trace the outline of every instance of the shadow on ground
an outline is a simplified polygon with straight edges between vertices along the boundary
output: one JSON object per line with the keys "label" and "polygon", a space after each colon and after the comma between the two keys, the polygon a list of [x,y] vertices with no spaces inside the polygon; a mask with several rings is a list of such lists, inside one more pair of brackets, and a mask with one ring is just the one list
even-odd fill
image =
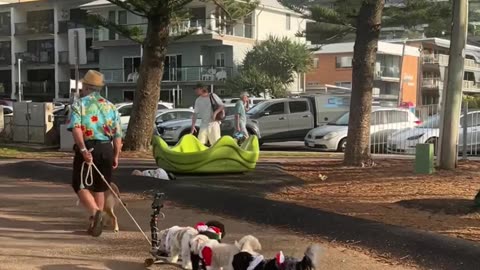
{"label": "shadow on ground", "polygon": [[403,200],[396,203],[404,207],[416,209],[433,213],[442,213],[450,215],[466,215],[474,213],[479,212],[479,208],[475,206],[473,200],[461,199],[451,199],[440,198],[436,199],[421,199]]}
{"label": "shadow on ground", "polygon": [[[175,181],[164,181],[142,177],[129,176],[132,169],[128,164],[115,172],[115,180],[122,190],[135,193],[142,193],[148,190],[158,190],[166,193],[169,200],[194,208],[225,215],[250,222],[284,228],[345,243],[354,243],[368,249],[373,249],[382,254],[388,254],[397,258],[406,258],[424,267],[434,269],[477,269],[480,255],[480,247],[478,243],[385,224],[282,202],[271,201],[263,197],[264,192],[272,192],[285,186],[302,185],[302,181],[284,173],[274,165],[260,165],[255,172],[243,175],[193,176],[181,176]],[[0,175],[13,178],[28,178],[33,180],[68,183],[71,176],[71,168],[39,162],[19,162],[0,166]],[[142,164],[136,163],[134,168],[143,168]]]}

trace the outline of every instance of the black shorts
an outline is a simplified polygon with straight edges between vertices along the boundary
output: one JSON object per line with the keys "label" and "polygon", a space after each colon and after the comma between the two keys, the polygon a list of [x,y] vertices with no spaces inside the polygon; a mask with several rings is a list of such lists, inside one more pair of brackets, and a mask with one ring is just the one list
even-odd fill
{"label": "black shorts", "polygon": [[[109,184],[112,177],[114,153],[112,143],[108,141],[86,141],[85,145],[88,150],[93,148],[92,154],[94,163],[105,178]],[[83,165],[84,159],[77,146],[74,147],[75,155],[73,164],[72,187],[77,194],[80,189],[81,183],[81,170]],[[83,183],[84,187],[93,192],[104,192],[108,190],[108,187],[94,168],[92,168],[93,172],[93,184],[89,187]],[[87,165],[85,165],[83,172],[85,181],[87,170]]]}

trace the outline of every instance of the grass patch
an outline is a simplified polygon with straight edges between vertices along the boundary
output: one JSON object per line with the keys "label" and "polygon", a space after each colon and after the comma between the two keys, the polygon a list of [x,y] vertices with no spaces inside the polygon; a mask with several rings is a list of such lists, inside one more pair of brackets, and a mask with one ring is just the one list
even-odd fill
{"label": "grass patch", "polygon": [[33,159],[56,158],[61,158],[68,157],[72,156],[71,153],[60,152],[55,150],[47,150],[31,148],[27,147],[15,146],[0,146],[0,159]]}
{"label": "grass patch", "polygon": [[278,151],[261,151],[260,156],[260,158],[287,158],[291,157],[298,158],[334,158],[342,157],[343,154],[341,153],[318,152],[298,152]]}

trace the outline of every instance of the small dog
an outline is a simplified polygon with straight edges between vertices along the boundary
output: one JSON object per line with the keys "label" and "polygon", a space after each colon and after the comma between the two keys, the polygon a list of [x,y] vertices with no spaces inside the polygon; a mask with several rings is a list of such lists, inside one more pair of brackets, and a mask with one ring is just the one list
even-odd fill
{"label": "small dog", "polygon": [[221,268],[224,270],[233,270],[232,263],[234,256],[240,252],[245,252],[254,253],[261,250],[261,244],[256,237],[249,235],[245,236],[233,245],[220,243],[217,240],[211,239],[204,235],[196,235],[190,243],[192,253],[199,255],[203,260],[207,270],[218,270]]}
{"label": "small dog", "polygon": [[285,257],[281,251],[272,259],[265,260],[263,256],[258,254],[253,254],[249,252],[241,252],[235,255],[232,262],[233,270],[312,270],[319,269],[318,261],[321,250],[321,246],[315,244],[308,247],[302,260],[290,257]]}
{"label": "small dog", "polygon": [[182,268],[187,269],[192,269],[192,264],[190,254],[190,241],[199,233],[196,229],[192,227],[184,227],[174,226],[167,229],[160,231],[160,250],[165,251],[168,255],[167,261],[170,263],[177,263],[180,256],[182,259]]}
{"label": "small dog", "polygon": [[[114,195],[110,189],[109,189],[104,193],[105,195],[105,200],[104,207],[103,211],[110,217],[112,224],[114,228],[114,232],[119,232],[119,229],[118,220],[114,212],[114,208],[119,202],[115,195]],[[120,192],[118,186],[112,182],[110,185],[119,198],[120,196]]]}
{"label": "small dog", "polygon": [[[222,239],[226,236],[226,232],[224,224],[216,220],[212,220],[205,223],[198,223],[195,227],[199,233],[199,235],[204,235],[209,239],[216,240],[220,243]],[[201,265],[201,270],[206,270],[205,263],[199,255],[192,252],[191,251],[192,270],[199,270]]]}

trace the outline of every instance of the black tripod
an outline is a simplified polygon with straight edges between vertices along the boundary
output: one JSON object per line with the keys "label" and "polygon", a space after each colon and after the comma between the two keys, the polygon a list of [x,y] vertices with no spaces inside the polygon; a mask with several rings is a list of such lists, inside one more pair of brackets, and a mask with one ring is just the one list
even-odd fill
{"label": "black tripod", "polygon": [[150,225],[151,233],[151,248],[150,252],[153,258],[149,258],[145,260],[145,266],[150,266],[156,263],[164,263],[165,259],[168,255],[164,250],[160,250],[158,237],[159,230],[158,225],[158,221],[161,214],[164,215],[160,210],[164,207],[164,203],[165,193],[156,193],[153,201],[151,206],[153,211],[151,215]]}

